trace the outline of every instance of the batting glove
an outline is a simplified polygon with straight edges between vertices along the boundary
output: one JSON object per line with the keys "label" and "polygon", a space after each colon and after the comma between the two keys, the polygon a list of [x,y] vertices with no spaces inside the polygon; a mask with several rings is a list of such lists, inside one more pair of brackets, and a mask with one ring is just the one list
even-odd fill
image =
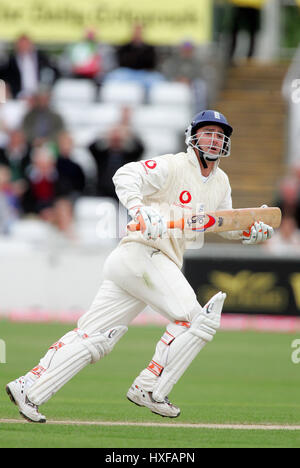
{"label": "batting glove", "polygon": [[274,231],[272,227],[262,222],[256,222],[251,226],[250,226],[248,230],[244,231],[243,232],[242,239],[242,243],[245,245],[253,245],[258,244],[264,242],[269,239],[273,236]]}
{"label": "batting glove", "polygon": [[134,220],[140,223],[141,228],[141,232],[143,236],[146,240],[155,240],[162,237],[167,231],[167,224],[165,218],[155,209],[149,206],[142,206],[137,210],[133,216]]}

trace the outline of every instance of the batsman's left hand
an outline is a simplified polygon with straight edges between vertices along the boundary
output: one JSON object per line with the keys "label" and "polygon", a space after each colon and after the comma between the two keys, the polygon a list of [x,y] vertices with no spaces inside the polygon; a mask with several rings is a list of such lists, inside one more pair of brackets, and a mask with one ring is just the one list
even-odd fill
{"label": "batsman's left hand", "polygon": [[242,243],[245,245],[253,245],[258,244],[264,242],[269,239],[273,236],[274,231],[272,227],[262,222],[256,222],[251,226],[250,226],[248,230],[244,231],[243,230],[242,239]]}

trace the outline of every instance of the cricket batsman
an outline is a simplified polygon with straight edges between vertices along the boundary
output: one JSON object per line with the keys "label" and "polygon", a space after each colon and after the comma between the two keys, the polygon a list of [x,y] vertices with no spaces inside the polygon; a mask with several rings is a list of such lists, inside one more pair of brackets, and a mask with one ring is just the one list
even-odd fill
{"label": "cricket batsman", "polygon": [[[6,386],[7,393],[24,418],[32,422],[45,423],[47,418],[39,412],[39,407],[46,402],[71,379],[88,364],[95,363],[111,352],[115,345],[126,332],[130,323],[147,305],[167,318],[169,322],[149,364],[135,379],[128,391],[127,398],[138,406],[149,408],[152,412],[162,416],[173,418],[180,416],[180,408],[171,403],[168,397],[173,387],[206,344],[211,342],[220,325],[221,314],[226,294],[220,291],[202,307],[198,302],[195,293],[181,271],[184,252],[189,242],[199,241],[197,237],[191,239],[182,231],[166,229],[169,216],[182,216],[182,212],[193,212],[199,202],[207,211],[232,210],[231,187],[227,176],[219,167],[220,158],[229,156],[232,128],[220,112],[213,110],[205,110],[196,115],[186,131],[187,151],[176,154],[168,154],[149,160],[129,163],[119,169],[113,178],[119,200],[128,210],[134,222],[140,224],[140,231],[129,232],[105,261],[102,284],[90,308],[78,321],[77,328],[65,335],[50,347],[46,354],[34,368]],[[257,244],[270,238],[273,233],[273,228],[261,222],[251,226],[248,231],[236,231],[221,233],[229,239],[240,239],[245,244]]]}

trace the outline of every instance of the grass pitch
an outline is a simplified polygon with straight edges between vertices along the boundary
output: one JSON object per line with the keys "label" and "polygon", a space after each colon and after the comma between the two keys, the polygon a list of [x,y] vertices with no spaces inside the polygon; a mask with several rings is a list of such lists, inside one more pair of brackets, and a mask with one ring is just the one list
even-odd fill
{"label": "grass pitch", "polygon": [[[0,447],[91,447],[114,448],[169,448],[234,447],[300,447],[300,431],[184,428],[177,425],[185,423],[300,425],[300,364],[293,364],[291,358],[293,341],[297,336],[290,334],[281,334],[246,332],[219,332],[212,343],[204,348],[172,391],[169,399],[181,407],[182,415],[174,420],[159,417],[148,410],[131,404],[126,398],[128,388],[137,374],[148,364],[153,354],[155,345],[163,333],[162,327],[131,327],[109,356],[97,364],[88,366],[40,409],[52,421],[98,421],[154,423],[154,427],[134,426],[87,426],[51,424],[42,425],[9,423],[0,423]],[[0,321],[0,338],[6,342],[6,364],[0,364],[0,419],[21,419],[15,406],[11,404],[5,392],[5,384],[34,367],[50,345],[73,327],[59,324],[19,324]],[[171,421],[172,428],[159,425]]]}

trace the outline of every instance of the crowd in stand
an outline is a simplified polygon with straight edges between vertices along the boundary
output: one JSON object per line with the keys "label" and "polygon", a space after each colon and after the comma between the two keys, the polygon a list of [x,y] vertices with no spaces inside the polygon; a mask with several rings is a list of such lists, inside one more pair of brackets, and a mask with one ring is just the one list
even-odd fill
{"label": "crowd in stand", "polygon": [[74,143],[61,114],[51,106],[51,95],[54,85],[60,78],[87,79],[96,84],[99,89],[106,80],[129,81],[136,81],[144,86],[146,91],[155,83],[162,81],[176,81],[188,83],[194,90],[200,106],[206,107],[208,95],[204,80],[201,79],[202,70],[200,60],[195,60],[196,54],[194,43],[185,41],[172,51],[165,61],[161,61],[156,47],[147,43],[144,39],[142,25],[134,25],[131,41],[121,46],[114,47],[99,40],[95,31],[90,29],[85,32],[82,39],[65,47],[61,54],[55,55],[39,50],[30,37],[24,34],[17,38],[12,49],[3,54],[0,64],[0,78],[6,82],[6,101],[21,101],[26,103],[26,112],[19,125],[10,127],[0,115],[0,233],[8,233],[15,219],[26,216],[34,216],[47,221],[68,234],[72,221],[72,210],[77,199],[83,195],[117,198],[111,178],[118,168],[125,163],[140,160],[145,152],[144,142],[132,131],[130,109],[124,106],[119,123],[110,128],[106,135],[94,139],[87,148],[95,168],[95,176],[92,183],[82,166],[74,157]]}
{"label": "crowd in stand", "polygon": [[0,233],[8,233],[14,221],[20,217],[32,215],[51,223],[68,234],[71,224],[73,206],[79,196],[86,195],[116,197],[112,180],[112,176],[120,166],[128,162],[141,159],[145,149],[143,143],[132,131],[130,124],[130,109],[124,109],[119,123],[109,129],[106,136],[97,138],[87,146],[93,160],[96,172],[93,185],[89,181],[83,167],[73,157],[74,145],[71,134],[67,130],[63,117],[51,107],[51,91],[59,78],[67,77],[92,80],[99,88],[106,79],[137,80],[149,87],[153,81],[166,79],[158,68],[158,60],[156,48],[147,44],[143,38],[143,31],[140,25],[135,25],[132,40],[120,47],[113,47],[98,40],[95,31],[87,29],[82,40],[65,47],[60,56],[54,57],[38,49],[29,36],[23,35],[17,38],[12,50],[3,55],[0,65],[0,78],[6,82],[6,99],[26,102],[26,113],[17,128],[7,126],[5,119],[0,117],[1,136],[0,147]]}

